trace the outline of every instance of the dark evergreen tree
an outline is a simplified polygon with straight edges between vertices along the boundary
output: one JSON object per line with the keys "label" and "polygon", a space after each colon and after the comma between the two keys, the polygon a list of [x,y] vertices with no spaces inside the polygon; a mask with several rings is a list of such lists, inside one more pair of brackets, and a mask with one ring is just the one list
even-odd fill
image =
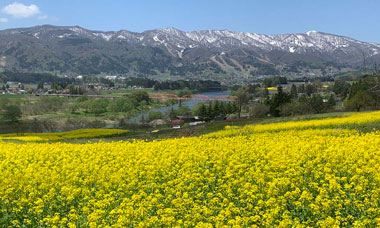
{"label": "dark evergreen tree", "polygon": [[326,107],[323,101],[323,97],[319,94],[313,94],[310,99],[310,105],[315,113],[320,113],[324,112]]}
{"label": "dark evergreen tree", "polygon": [[44,83],[43,82],[39,82],[37,85],[37,89],[44,89]]}
{"label": "dark evergreen tree", "polygon": [[290,92],[290,94],[292,98],[293,99],[297,99],[298,97],[298,95],[297,88],[295,84],[292,84]]}
{"label": "dark evergreen tree", "polygon": [[281,86],[277,88],[277,94],[273,95],[268,101],[269,106],[269,111],[271,115],[276,117],[280,116],[280,112],[279,108],[282,104],[289,103],[291,100],[290,94],[287,93],[283,91],[283,90]]}
{"label": "dark evergreen tree", "polygon": [[21,118],[22,114],[22,112],[19,106],[15,105],[9,105],[5,107],[5,111],[3,115],[3,118],[12,122],[16,122]]}
{"label": "dark evergreen tree", "polygon": [[200,108],[199,109],[199,116],[204,117],[208,117],[208,112],[207,108],[205,104],[201,104]]}
{"label": "dark evergreen tree", "polygon": [[333,85],[332,90],[336,95],[340,96],[343,101],[348,95],[350,91],[351,85],[348,83],[342,80],[336,80]]}
{"label": "dark evergreen tree", "polygon": [[305,93],[305,86],[306,85],[302,84],[298,86],[298,93]]}
{"label": "dark evergreen tree", "polygon": [[329,96],[327,104],[328,104],[329,108],[333,108],[336,104],[336,101],[333,94],[329,94],[331,95]]}
{"label": "dark evergreen tree", "polygon": [[309,98],[312,94],[316,92],[314,85],[310,84],[307,84],[305,90],[305,91],[308,97],[309,95]]}
{"label": "dark evergreen tree", "polygon": [[266,87],[263,92],[263,98],[268,99],[269,97],[269,91]]}
{"label": "dark evergreen tree", "polygon": [[177,115],[176,112],[175,112],[173,107],[172,107],[169,113],[169,117],[172,121],[173,120],[177,119]]}

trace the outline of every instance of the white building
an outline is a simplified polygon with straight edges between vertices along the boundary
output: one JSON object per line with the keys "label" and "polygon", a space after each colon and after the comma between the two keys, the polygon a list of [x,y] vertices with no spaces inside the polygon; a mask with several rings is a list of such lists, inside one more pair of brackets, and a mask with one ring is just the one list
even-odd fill
{"label": "white building", "polygon": [[105,78],[108,80],[116,80],[117,78],[117,76],[106,76]]}

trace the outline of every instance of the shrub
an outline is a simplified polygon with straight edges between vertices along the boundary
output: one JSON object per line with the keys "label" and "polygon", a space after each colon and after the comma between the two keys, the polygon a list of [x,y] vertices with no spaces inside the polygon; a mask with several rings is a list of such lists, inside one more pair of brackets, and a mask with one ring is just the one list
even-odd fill
{"label": "shrub", "polygon": [[22,117],[22,113],[20,107],[16,105],[9,105],[5,107],[5,111],[3,115],[3,118],[12,122],[16,122]]}
{"label": "shrub", "polygon": [[269,112],[269,108],[268,106],[264,104],[261,104],[257,103],[259,104],[255,104],[251,106],[250,105],[249,112],[250,116],[256,118],[262,118],[266,117]]}
{"label": "shrub", "polygon": [[150,121],[158,119],[162,119],[163,118],[163,114],[161,112],[157,111],[153,111],[149,112],[148,120]]}
{"label": "shrub", "polygon": [[106,112],[107,112],[108,102],[108,100],[104,99],[100,99],[96,100],[91,100],[88,104],[88,111],[93,114],[98,115],[102,114]]}
{"label": "shrub", "polygon": [[312,110],[310,105],[308,104],[310,103],[302,102],[298,102],[298,101],[296,102],[288,103],[281,106],[280,107],[280,115],[283,116],[290,116],[303,115],[312,113]]}

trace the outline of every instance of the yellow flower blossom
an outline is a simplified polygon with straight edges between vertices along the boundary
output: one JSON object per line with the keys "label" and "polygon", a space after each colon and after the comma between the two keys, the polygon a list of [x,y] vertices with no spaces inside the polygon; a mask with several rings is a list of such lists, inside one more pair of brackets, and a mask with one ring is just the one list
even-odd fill
{"label": "yellow flower blossom", "polygon": [[380,222],[380,132],[363,133],[344,128],[353,124],[375,123],[380,121],[380,112],[357,114],[339,118],[257,125],[241,127],[229,127],[222,131],[199,137],[172,139],[148,142],[144,141],[76,144],[31,142],[23,144],[0,141],[0,227],[211,227],[377,227]]}

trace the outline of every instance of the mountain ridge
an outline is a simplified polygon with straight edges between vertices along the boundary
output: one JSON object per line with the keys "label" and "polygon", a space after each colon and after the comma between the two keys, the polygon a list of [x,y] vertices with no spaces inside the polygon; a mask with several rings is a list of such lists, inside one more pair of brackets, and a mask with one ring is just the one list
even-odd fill
{"label": "mountain ridge", "polygon": [[1,67],[6,70],[19,71],[48,72],[56,72],[64,74],[95,74],[106,73],[140,75],[146,76],[163,75],[195,77],[212,77],[216,75],[223,78],[230,77],[254,78],[271,75],[288,74],[294,76],[325,76],[359,68],[363,62],[363,56],[377,62],[380,58],[380,44],[365,42],[343,36],[311,30],[304,33],[294,33],[275,35],[270,35],[242,32],[234,32],[227,30],[203,30],[186,32],[172,27],[150,30],[139,33],[126,30],[112,31],[100,31],[90,30],[77,26],[63,26],[42,25],[34,27],[0,30],[0,49]]}

